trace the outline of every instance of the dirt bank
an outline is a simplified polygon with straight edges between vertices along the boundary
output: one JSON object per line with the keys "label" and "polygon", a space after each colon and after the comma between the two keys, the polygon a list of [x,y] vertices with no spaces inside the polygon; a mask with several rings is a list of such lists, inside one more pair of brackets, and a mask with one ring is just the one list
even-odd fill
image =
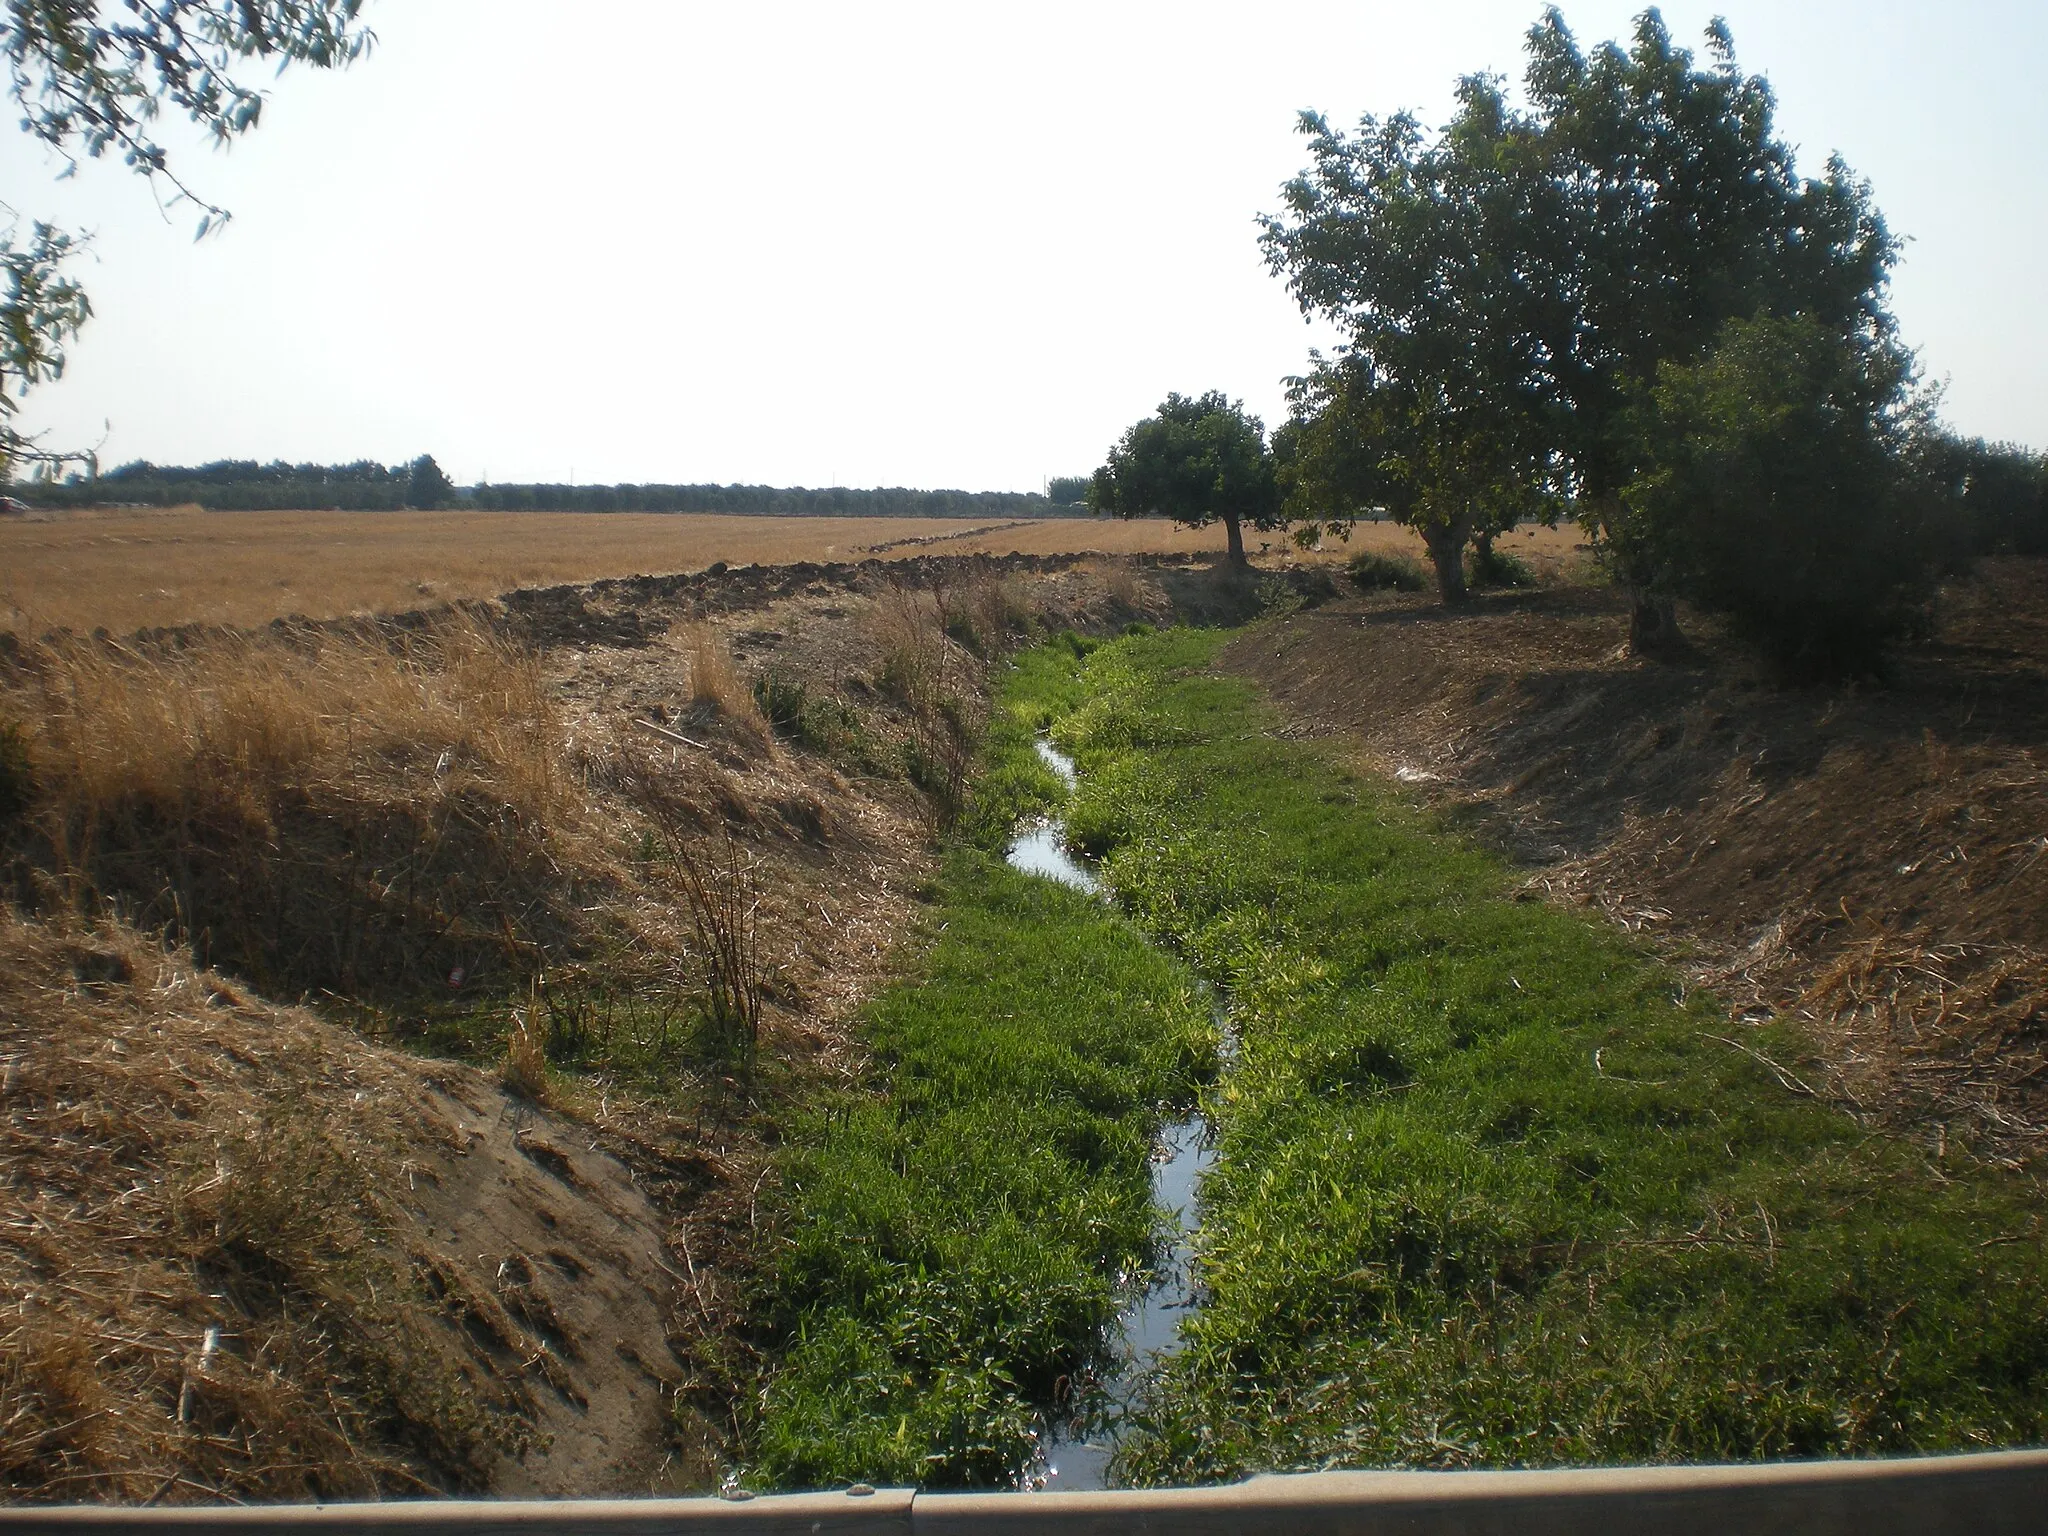
{"label": "dirt bank", "polygon": [[2048,561],[1996,560],[1944,595],[1938,640],[1904,655],[1885,683],[1791,690],[1774,685],[1741,649],[1695,619],[1696,653],[1679,664],[1642,663],[1621,653],[1622,609],[1612,592],[1576,586],[1492,595],[1455,614],[1417,597],[1353,599],[1252,631],[1226,651],[1224,665],[1259,682],[1306,732],[1345,734],[1372,765],[1409,783],[1526,867],[1531,895],[1600,906],[1619,924],[1650,936],[1740,1012],[1792,1012],[1811,1023],[1821,1087],[1875,1121],[1910,1128],[1941,1149],[1969,1147],[1998,1162],[2035,1159],[2048,1134]]}

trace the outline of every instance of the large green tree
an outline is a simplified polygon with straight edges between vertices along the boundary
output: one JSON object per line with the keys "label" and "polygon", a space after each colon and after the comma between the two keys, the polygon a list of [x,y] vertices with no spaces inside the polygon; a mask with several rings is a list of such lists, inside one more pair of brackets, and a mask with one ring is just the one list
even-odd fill
{"label": "large green tree", "polygon": [[[21,114],[21,127],[65,158],[68,173],[80,160],[115,156],[155,184],[166,204],[189,203],[198,211],[200,236],[219,226],[229,214],[195,194],[175,170],[154,128],[166,107],[183,114],[216,144],[225,144],[259,124],[264,94],[236,77],[236,69],[247,64],[340,66],[356,60],[374,40],[359,21],[360,0],[6,0],[0,7],[0,56],[7,60],[9,97]],[[19,211],[0,205],[10,220],[0,236],[0,475],[28,462],[52,466],[87,455],[42,448],[16,426],[20,398],[36,385],[62,375],[66,345],[92,315],[88,297],[63,267],[84,242],[39,220],[22,230]]]}
{"label": "large green tree", "polygon": [[[1411,117],[1367,118],[1350,134],[1305,113],[1313,163],[1283,189],[1284,211],[1265,220],[1264,251],[1306,312],[1334,320],[1375,386],[1445,403],[1440,415],[1476,437],[1479,459],[1540,480],[1563,464],[1581,517],[1633,594],[1632,639],[1650,649],[1671,635],[1672,574],[1612,538],[1621,490],[1643,467],[1630,409],[1665,360],[1697,363],[1729,320],[1764,313],[1803,316],[1858,347],[1896,349],[1884,288],[1898,249],[1862,184],[1836,159],[1820,178],[1801,179],[1775,130],[1768,84],[1739,71],[1725,26],[1708,29],[1708,64],[1675,46],[1655,9],[1639,16],[1631,43],[1582,52],[1554,8],[1528,34],[1524,109],[1511,109],[1498,79],[1474,76],[1461,83],[1457,115],[1440,135],[1425,136]],[[1308,400],[1339,393],[1325,383]]]}
{"label": "large green tree", "polygon": [[1285,526],[1273,459],[1262,421],[1214,390],[1197,398],[1171,393],[1154,414],[1127,429],[1090,482],[1087,500],[1091,510],[1125,517],[1164,516],[1197,528],[1220,520],[1225,527],[1228,561],[1239,568],[1247,564],[1241,530],[1246,522],[1264,530]]}

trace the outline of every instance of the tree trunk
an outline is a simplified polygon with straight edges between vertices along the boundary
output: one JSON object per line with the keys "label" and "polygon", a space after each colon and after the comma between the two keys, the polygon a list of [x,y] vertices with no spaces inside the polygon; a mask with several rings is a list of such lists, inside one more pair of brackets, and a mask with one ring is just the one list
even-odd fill
{"label": "tree trunk", "polygon": [[1479,585],[1488,586],[1493,585],[1492,568],[1494,533],[1491,529],[1478,532],[1473,535],[1473,565]]}
{"label": "tree trunk", "polygon": [[1641,587],[1631,586],[1628,591],[1631,606],[1628,645],[1629,654],[1637,656],[1666,656],[1685,649],[1685,640],[1677,625],[1674,597]]}
{"label": "tree trunk", "polygon": [[1468,596],[1463,558],[1465,545],[1470,535],[1472,519],[1463,514],[1446,524],[1432,521],[1423,525],[1420,530],[1436,573],[1441,601],[1447,605],[1461,604]]}
{"label": "tree trunk", "polygon": [[1245,568],[1248,564],[1243,543],[1240,518],[1236,514],[1226,513],[1221,515],[1226,529],[1227,541],[1227,561],[1233,568]]}

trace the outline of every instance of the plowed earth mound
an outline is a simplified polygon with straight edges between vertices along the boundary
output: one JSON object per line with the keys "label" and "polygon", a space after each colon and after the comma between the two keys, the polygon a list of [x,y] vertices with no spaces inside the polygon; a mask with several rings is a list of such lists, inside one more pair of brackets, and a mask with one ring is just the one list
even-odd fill
{"label": "plowed earth mound", "polygon": [[1528,896],[1587,904],[1654,940],[1745,1019],[1791,1012],[1811,1025],[1814,1057],[1795,1081],[1877,1123],[2003,1163],[2031,1162],[2048,1144],[2048,561],[1995,560],[1945,594],[1936,641],[1903,655],[1885,683],[1797,689],[1775,685],[1743,650],[1695,617],[1693,654],[1680,664],[1638,661],[1623,653],[1624,612],[1615,593],[1581,586],[1488,596],[1455,613],[1406,595],[1350,600],[1255,629],[1226,650],[1223,665],[1258,682],[1306,733],[1344,736],[1370,765],[1399,778],[1528,869]]}

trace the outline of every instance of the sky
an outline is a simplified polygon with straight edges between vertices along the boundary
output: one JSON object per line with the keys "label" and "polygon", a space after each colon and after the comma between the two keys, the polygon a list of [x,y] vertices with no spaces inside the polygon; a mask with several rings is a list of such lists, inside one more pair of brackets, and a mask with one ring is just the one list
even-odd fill
{"label": "sky", "polygon": [[[1118,434],[1168,393],[1221,389],[1275,423],[1284,415],[1284,381],[1329,334],[1305,321],[1259,255],[1256,220],[1306,158],[1294,119],[1306,107],[1340,122],[1407,109],[1441,124],[1459,75],[1484,69],[1517,78],[1537,0],[962,5],[368,0],[376,49],[347,72],[292,71],[272,81],[261,127],[223,153],[164,129],[187,183],[235,215],[225,230],[195,243],[196,209],[161,209],[146,182],[109,161],[58,182],[62,164],[21,134],[0,136],[0,193],[21,215],[94,231],[82,276],[97,308],[62,382],[31,395],[23,417],[53,447],[100,446],[101,461],[437,459],[456,480],[894,485],[1021,491],[1094,468]],[[1735,0],[1661,8],[1682,43],[1725,14],[1744,69],[1768,76],[1803,171],[1842,152],[1907,245],[1893,307],[1959,431],[2048,447],[2048,318],[2041,251],[2048,248],[2048,97],[2033,73],[2048,50],[2048,3],[2022,0]],[[1571,2],[1563,14],[1583,45],[1626,35],[1638,4]]]}

